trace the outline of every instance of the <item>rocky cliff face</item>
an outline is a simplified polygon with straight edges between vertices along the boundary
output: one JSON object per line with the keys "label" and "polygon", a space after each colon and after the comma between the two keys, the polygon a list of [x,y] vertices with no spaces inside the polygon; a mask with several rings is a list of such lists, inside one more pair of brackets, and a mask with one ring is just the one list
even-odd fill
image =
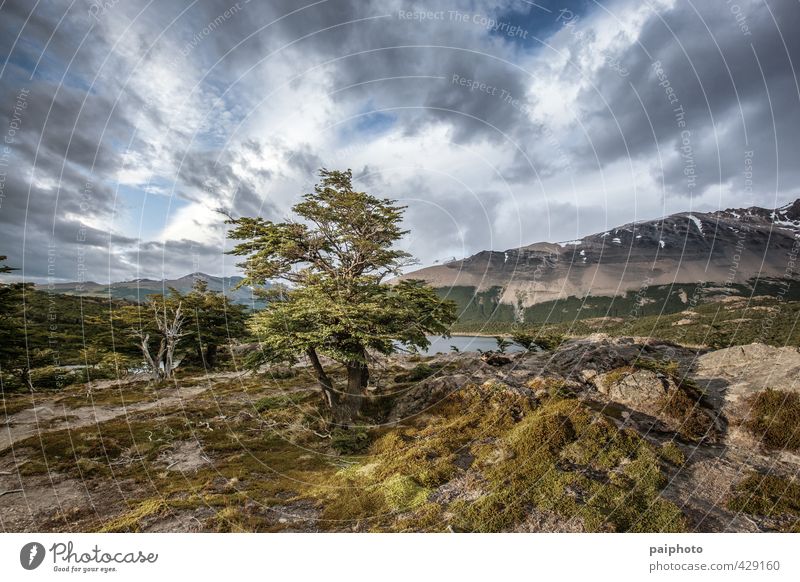
{"label": "rocky cliff face", "polygon": [[481,291],[496,287],[502,288],[501,302],[523,307],[570,296],[613,296],[644,287],[677,283],[745,283],[756,276],[775,278],[797,278],[797,267],[791,268],[790,256],[798,253],[796,242],[800,236],[800,198],[793,203],[774,210],[755,207],[706,213],[679,213],[657,220],[631,223],[577,240],[558,243],[538,243],[505,251],[483,251],[465,259],[419,270],[403,277],[422,279],[437,287],[465,286]]}

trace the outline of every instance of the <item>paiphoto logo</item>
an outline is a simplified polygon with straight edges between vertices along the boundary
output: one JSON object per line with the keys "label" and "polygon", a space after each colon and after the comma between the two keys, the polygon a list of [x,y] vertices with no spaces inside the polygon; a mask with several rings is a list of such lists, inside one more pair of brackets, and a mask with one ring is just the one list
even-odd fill
{"label": "paiphoto logo", "polygon": [[40,566],[44,559],[46,551],[43,545],[37,542],[30,542],[23,546],[20,552],[20,562],[23,568],[27,570],[33,570]]}

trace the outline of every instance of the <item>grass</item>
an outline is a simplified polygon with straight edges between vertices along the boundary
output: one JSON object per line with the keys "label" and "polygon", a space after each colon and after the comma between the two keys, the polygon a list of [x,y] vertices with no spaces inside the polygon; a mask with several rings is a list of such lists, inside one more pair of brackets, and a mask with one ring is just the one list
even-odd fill
{"label": "grass", "polygon": [[555,400],[547,403],[502,439],[502,446],[508,447],[511,454],[503,456],[504,460],[487,467],[485,473],[491,484],[489,493],[473,503],[462,503],[459,527],[471,531],[499,531],[508,529],[522,520],[531,508],[553,511],[566,518],[578,517],[588,531],[683,531],[687,525],[685,519],[677,507],[659,497],[659,491],[667,482],[654,448],[632,432],[621,431],[574,400]]}
{"label": "grass", "polygon": [[[662,452],[631,431],[620,429],[573,398],[562,398],[557,391],[544,390],[539,406],[496,382],[457,391],[432,412],[433,418],[422,424],[388,431],[373,442],[367,458],[337,472],[329,488],[315,492],[323,507],[323,518],[337,524],[358,524],[374,531],[441,531],[449,526],[462,531],[506,531],[523,521],[532,509],[537,508],[580,519],[588,531],[683,531],[687,522],[677,507],[661,498],[659,492],[666,483]],[[434,493],[457,477],[469,474],[486,489],[476,498],[437,502]],[[666,450],[677,461],[674,450]]]}
{"label": "grass", "polygon": [[771,389],[767,389],[757,393],[748,399],[750,410],[747,418],[744,423],[745,428],[767,448],[794,451],[800,450],[800,395],[794,392],[789,392]]}
{"label": "grass", "polygon": [[162,498],[152,498],[140,502],[136,507],[102,526],[98,531],[100,533],[114,533],[137,532],[141,531],[142,522],[147,518],[164,513],[168,511],[168,507]]}
{"label": "grass", "polygon": [[[465,386],[413,421],[401,426],[353,430],[327,437],[319,416],[320,396],[299,378],[265,383],[262,377],[241,385],[237,379],[222,383],[171,410],[140,412],[94,426],[43,433],[20,443],[18,448],[28,459],[19,470],[29,475],[43,475],[48,469],[91,484],[111,479],[136,486],[125,497],[136,500],[116,517],[99,524],[91,514],[76,527],[106,531],[138,531],[173,511],[186,511],[203,519],[201,526],[217,531],[274,531],[295,526],[279,523],[270,512],[256,509],[296,502],[307,503],[321,514],[315,527],[326,530],[419,531],[512,531],[534,508],[578,520],[587,531],[681,531],[687,526],[679,509],[659,496],[669,466],[683,463],[679,448],[652,446],[631,430],[622,430],[580,401],[559,378],[535,378],[529,386],[536,396],[495,381]],[[183,441],[197,441],[212,462],[180,474],[166,468],[171,454]]]}

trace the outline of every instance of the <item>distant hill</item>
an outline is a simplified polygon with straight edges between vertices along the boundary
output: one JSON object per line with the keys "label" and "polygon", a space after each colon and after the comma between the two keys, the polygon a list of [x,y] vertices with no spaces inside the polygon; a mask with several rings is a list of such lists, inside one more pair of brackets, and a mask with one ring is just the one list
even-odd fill
{"label": "distant hill", "polygon": [[196,280],[202,280],[206,281],[210,290],[224,293],[237,303],[247,305],[254,305],[254,299],[250,289],[246,287],[238,289],[233,289],[243,278],[238,276],[230,277],[218,277],[199,272],[195,272],[176,279],[167,279],[159,280],[143,278],[129,281],[117,282],[107,285],[91,282],[80,283],[76,282],[62,283],[49,286],[39,285],[38,289],[48,289],[57,293],[72,295],[96,297],[109,297],[134,301],[143,301],[150,295],[168,292],[171,287],[183,292],[190,291]]}
{"label": "distant hill", "polygon": [[[460,321],[551,321],[581,316],[624,315],[636,303],[646,305],[648,312],[673,311],[685,308],[696,285],[746,295],[756,281],[798,280],[797,241],[800,236],[800,200],[774,210],[756,207],[719,211],[710,213],[682,212],[659,219],[630,223],[576,240],[557,243],[542,242],[504,251],[482,251],[467,258],[425,268],[403,275],[403,279],[423,279],[457,302],[461,309]],[[588,297],[606,299],[586,303]],[[587,307],[592,307],[591,313],[580,313]],[[760,288],[759,293],[770,292]]]}

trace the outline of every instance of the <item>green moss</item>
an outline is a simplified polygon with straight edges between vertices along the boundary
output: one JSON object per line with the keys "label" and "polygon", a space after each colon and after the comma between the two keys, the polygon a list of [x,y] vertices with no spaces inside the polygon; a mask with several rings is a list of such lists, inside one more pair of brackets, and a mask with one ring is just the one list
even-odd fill
{"label": "green moss", "polygon": [[82,477],[86,478],[108,473],[108,467],[104,464],[92,459],[83,458],[79,458],[76,463],[78,469]]}
{"label": "green moss", "polygon": [[279,394],[277,395],[272,395],[261,398],[254,405],[255,409],[259,412],[282,409],[286,408],[293,407],[300,401],[302,397],[301,395],[286,394]]}
{"label": "green moss", "polygon": [[606,387],[609,387],[617,383],[634,372],[635,368],[631,366],[621,366],[623,367],[616,368],[606,373],[603,377],[603,382]]}
{"label": "green moss", "polygon": [[566,518],[579,518],[588,531],[683,531],[687,522],[677,507],[658,496],[667,479],[660,469],[659,458],[652,446],[630,431],[621,431],[575,400],[553,400],[546,404],[512,430],[501,440],[511,453],[494,464],[483,466],[484,475],[489,479],[488,494],[473,502],[460,502],[452,505],[458,527],[470,531],[503,531],[523,520],[532,508],[556,512]]}
{"label": "green moss", "polygon": [[767,447],[777,449],[785,449],[795,451],[800,450],[800,394],[778,390],[768,389],[754,395],[749,399],[750,411],[744,424],[747,429]]}
{"label": "green moss", "polygon": [[427,502],[422,504],[413,511],[398,516],[393,531],[414,533],[431,532],[440,532],[447,531],[447,519],[444,508],[439,504],[431,502]]}
{"label": "green moss", "polygon": [[728,503],[728,508],[734,511],[748,513],[753,515],[782,518],[783,530],[788,531],[797,531],[800,520],[800,484],[796,479],[780,476],[751,472],[732,489],[732,493]]}
{"label": "green moss", "polygon": [[582,438],[565,447],[562,454],[564,458],[578,465],[585,465],[597,470],[609,470],[617,466],[625,460],[635,456],[639,443],[639,439],[635,432],[628,430],[620,430],[608,420],[602,416],[593,420],[582,434]]}
{"label": "green moss", "polygon": [[649,358],[637,358],[632,365],[636,368],[648,370],[676,379],[680,379],[680,371],[678,362],[671,360],[657,360]]}
{"label": "green moss", "polygon": [[412,509],[421,505],[427,500],[430,490],[418,484],[413,478],[403,475],[398,475],[387,480],[383,485],[383,490],[387,505],[394,510],[401,510]]}
{"label": "green moss", "polygon": [[332,431],[331,436],[331,445],[334,450],[340,454],[345,455],[350,455],[362,452],[370,445],[370,434],[368,428],[364,426],[357,426],[349,428],[337,428]]}
{"label": "green moss", "polygon": [[681,385],[676,389],[671,391],[660,403],[662,413],[679,422],[678,434],[686,440],[699,441],[714,435],[714,424],[712,420],[704,411],[702,407],[702,397],[693,394]]}
{"label": "green moss", "polygon": [[659,453],[664,460],[674,465],[681,466],[685,465],[686,459],[684,454],[681,450],[673,441],[667,441],[661,446]]}

